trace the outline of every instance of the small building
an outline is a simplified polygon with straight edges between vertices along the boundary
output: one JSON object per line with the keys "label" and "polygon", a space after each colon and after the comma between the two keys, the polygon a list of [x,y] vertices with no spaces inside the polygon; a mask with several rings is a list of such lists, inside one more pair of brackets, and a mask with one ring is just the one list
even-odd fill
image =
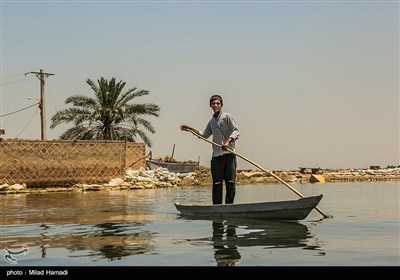
{"label": "small building", "polygon": [[322,169],[319,167],[299,167],[299,172],[303,174],[320,174],[322,173]]}
{"label": "small building", "polygon": [[377,165],[373,166],[369,166],[371,167],[368,169],[373,170],[377,170],[381,169],[381,167]]}
{"label": "small building", "polygon": [[4,135],[5,134],[5,130],[4,129],[0,129],[0,135]]}

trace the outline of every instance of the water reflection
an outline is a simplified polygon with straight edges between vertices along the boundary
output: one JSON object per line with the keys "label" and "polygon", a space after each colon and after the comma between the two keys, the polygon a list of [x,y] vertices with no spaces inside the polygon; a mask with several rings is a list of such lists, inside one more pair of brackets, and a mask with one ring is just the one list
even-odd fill
{"label": "water reflection", "polygon": [[217,266],[234,266],[237,261],[241,258],[241,256],[237,248],[238,246],[233,242],[225,242],[237,238],[236,231],[237,226],[233,225],[225,225],[224,222],[218,221],[212,221],[212,230],[213,234],[212,238],[214,250],[214,257],[217,263]]}
{"label": "water reflection", "polygon": [[313,237],[308,229],[304,224],[294,221],[273,221],[245,220],[231,220],[211,220],[212,237],[193,239],[190,241],[197,242],[207,240],[211,240],[214,251],[214,258],[218,266],[235,266],[242,257],[240,252],[240,248],[258,246],[268,250],[278,248],[302,247],[305,249],[317,249],[321,247],[318,244],[309,246],[308,242]]}
{"label": "water reflection", "polygon": [[14,196],[1,196],[1,204],[7,207],[7,211],[2,211],[2,234],[0,238],[0,250],[7,248],[20,248],[22,244],[26,244],[31,248],[37,247],[40,251],[42,259],[53,259],[57,253],[55,249],[60,248],[67,249],[70,257],[88,257],[93,260],[100,259],[106,259],[110,261],[119,260],[132,255],[142,254],[154,250],[153,233],[146,228],[149,222],[154,221],[154,217],[148,209],[148,205],[143,201],[136,201],[133,208],[129,202],[131,197],[121,192],[119,193],[71,193],[41,194],[30,194]]}
{"label": "water reflection", "polygon": [[[128,224],[110,223],[103,223],[94,225],[95,231],[91,233],[87,232],[78,235],[84,238],[85,242],[73,243],[69,244],[68,248],[72,251],[77,252],[79,257],[86,256],[93,257],[104,258],[110,261],[120,260],[126,257],[133,255],[143,254],[152,250],[154,246],[152,241],[154,233],[148,231],[143,229],[145,225],[133,222]],[[89,253],[83,254],[81,253],[85,251]]]}
{"label": "water reflection", "polygon": [[[213,224],[213,219],[196,221],[180,217],[174,206],[173,201],[186,201],[207,202],[210,194],[210,188],[189,187],[110,192],[85,192],[0,195],[1,215],[0,253],[4,256],[5,248],[17,251],[24,245],[29,246],[29,255],[18,256],[18,264],[24,266],[81,266],[85,265],[112,266],[210,266],[222,265],[251,266],[293,266],[360,265],[385,266],[399,264],[399,196],[399,184],[395,182],[387,183],[374,182],[370,183],[323,184],[315,190],[306,185],[298,190],[307,195],[324,191],[323,209],[333,211],[334,218],[317,221],[322,216],[314,210],[308,219],[298,222],[272,222],[244,220],[220,220]],[[240,186],[238,202],[259,201],[265,197],[272,201],[290,198],[294,194],[269,186]],[[354,200],[357,195],[361,199]]]}

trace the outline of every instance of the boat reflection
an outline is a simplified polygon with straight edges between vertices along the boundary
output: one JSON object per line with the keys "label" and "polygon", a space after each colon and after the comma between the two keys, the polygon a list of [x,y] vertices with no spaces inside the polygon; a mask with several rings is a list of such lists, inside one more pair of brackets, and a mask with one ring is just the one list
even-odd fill
{"label": "boat reflection", "polygon": [[190,240],[196,242],[200,240],[211,240],[214,251],[214,256],[217,266],[234,266],[242,257],[239,250],[242,247],[246,247],[259,246],[265,249],[301,247],[305,249],[319,249],[320,245],[309,245],[309,240],[313,237],[306,226],[296,221],[278,221],[273,220],[269,221],[253,220],[212,220],[212,237]]}

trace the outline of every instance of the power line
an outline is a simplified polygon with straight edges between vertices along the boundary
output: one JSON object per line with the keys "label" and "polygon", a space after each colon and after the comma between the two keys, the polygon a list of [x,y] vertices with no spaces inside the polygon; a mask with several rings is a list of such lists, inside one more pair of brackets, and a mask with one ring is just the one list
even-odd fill
{"label": "power line", "polygon": [[11,79],[12,78],[24,76],[24,74],[17,74],[15,75],[10,76],[6,77],[0,77],[0,80]]}
{"label": "power line", "polygon": [[26,82],[34,79],[36,78],[32,77],[30,78],[26,78],[13,81],[7,82],[0,84],[0,86],[4,86],[12,84],[22,82]]}
{"label": "power line", "polygon": [[39,106],[35,111],[28,123],[26,125],[19,134],[14,137],[16,138],[25,131],[25,130],[31,122],[36,114],[39,108]]}
{"label": "power line", "polygon": [[48,85],[47,87],[47,83],[45,86],[46,90],[46,92],[48,92],[50,96],[51,103],[54,108],[54,111],[57,112],[58,112],[58,110],[55,104],[54,100],[52,96],[52,92],[50,91]]}
{"label": "power line", "polygon": [[40,104],[40,102],[38,102],[34,104],[29,106],[16,111],[12,112],[2,115],[0,115],[0,117],[2,117],[17,113],[27,109],[36,105]]}

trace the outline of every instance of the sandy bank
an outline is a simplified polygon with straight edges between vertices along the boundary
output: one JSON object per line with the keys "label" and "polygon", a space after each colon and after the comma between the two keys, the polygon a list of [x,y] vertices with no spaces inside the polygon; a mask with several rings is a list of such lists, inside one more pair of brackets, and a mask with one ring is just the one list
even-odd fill
{"label": "sandy bank", "polygon": [[[202,186],[210,186],[212,182],[210,169],[202,166],[190,173],[179,173],[169,172],[165,169],[147,170],[136,170],[128,169],[124,178],[115,178],[104,184],[77,184],[70,186],[57,186],[40,188],[27,186],[26,184],[21,184],[10,185],[0,182],[0,194],[31,193],[40,193],[81,191],[105,191],[147,189],[164,188],[193,185]],[[373,170],[369,169],[320,170],[318,176],[321,176],[325,182],[358,182],[381,181],[400,181],[400,167]],[[265,171],[254,170],[248,170],[246,171],[238,171],[237,176],[237,185],[244,185],[267,184],[282,183]],[[311,177],[314,175],[310,173],[302,173],[299,171],[271,171],[275,175],[289,184],[294,183],[308,183],[312,182]]]}

